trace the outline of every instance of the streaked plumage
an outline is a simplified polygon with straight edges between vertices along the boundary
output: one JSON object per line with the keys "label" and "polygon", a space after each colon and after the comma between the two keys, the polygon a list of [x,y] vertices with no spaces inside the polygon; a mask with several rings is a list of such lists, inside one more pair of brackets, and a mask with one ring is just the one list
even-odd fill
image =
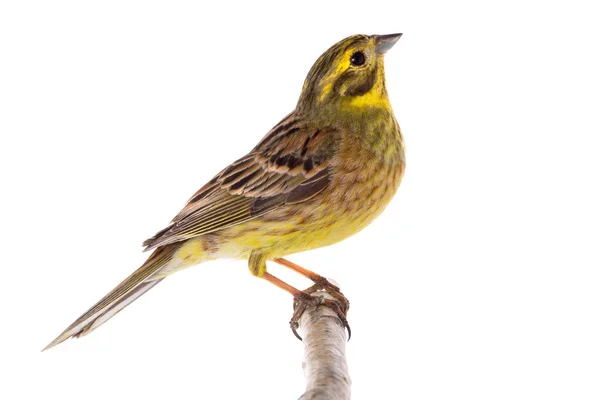
{"label": "streaked plumage", "polygon": [[251,272],[258,277],[267,277],[265,262],[298,252],[333,244],[354,234],[370,223],[386,206],[398,188],[404,169],[404,147],[399,127],[393,115],[386,92],[383,65],[383,54],[398,39],[400,35],[378,36],[355,35],[339,42],[324,53],[315,63],[307,77],[296,109],[274,127],[253,150],[224,169],[193,195],[187,204],[166,228],[144,242],[147,250],[155,250],[144,264],[78,319],[45,348],[50,348],[70,337],[77,337],[89,333],[173,272],[201,262],[224,257],[248,259]]}

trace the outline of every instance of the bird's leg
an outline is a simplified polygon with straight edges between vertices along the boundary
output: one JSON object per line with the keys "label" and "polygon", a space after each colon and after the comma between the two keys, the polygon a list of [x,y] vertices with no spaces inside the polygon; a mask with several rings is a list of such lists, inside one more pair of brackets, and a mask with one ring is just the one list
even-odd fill
{"label": "bird's leg", "polygon": [[294,313],[290,321],[290,326],[295,336],[300,340],[302,339],[297,332],[297,328],[299,327],[299,320],[307,307],[324,305],[329,307],[334,310],[344,325],[348,330],[350,338],[351,332],[346,319],[346,313],[343,309],[340,302],[336,300],[325,299],[321,296],[312,296],[311,294],[319,289],[314,289],[314,286],[304,291],[301,291],[288,284],[267,272],[264,272],[261,277],[269,282],[286,291],[294,296]]}
{"label": "bird's leg", "polygon": [[339,288],[330,282],[324,277],[283,258],[277,258],[272,260],[279,264],[287,267],[313,281],[315,284],[304,292],[309,294],[319,290],[323,290],[330,294],[341,303],[345,303],[345,309],[349,309],[349,302],[341,292]]}
{"label": "bird's leg", "polygon": [[[325,305],[334,310],[348,331],[349,339],[351,335],[351,331],[346,318],[347,313],[349,309],[349,300],[343,295],[338,287],[334,285],[325,278],[296,264],[282,258],[278,258],[273,260],[279,264],[290,268],[316,283],[309,288],[297,294],[291,292],[294,296],[294,309],[295,311],[290,324],[295,335],[301,339],[296,331],[300,317],[309,305],[317,305],[315,306]],[[332,296],[334,300],[325,299],[322,297],[311,296],[318,291],[324,291]],[[270,276],[281,282],[277,278]]]}
{"label": "bird's leg", "polygon": [[[349,307],[349,302],[341,293],[337,287],[331,284],[324,278],[295,264],[289,262],[283,259],[276,259],[277,262],[289,267],[308,277],[314,281],[316,284],[304,291],[299,290],[267,272],[266,260],[267,258],[260,250],[254,250],[250,255],[248,262],[249,268],[252,274],[262,278],[270,282],[294,296],[294,313],[290,322],[290,326],[294,334],[298,339],[302,340],[297,331],[300,318],[308,306],[317,306],[324,305],[329,307],[334,310],[344,325],[348,329],[349,339],[351,334],[349,326],[346,319],[346,314]],[[319,296],[313,296],[312,294],[321,290],[325,290],[336,300],[332,300]]]}
{"label": "bird's leg", "polygon": [[[302,275],[316,283],[322,280],[327,280],[319,275],[292,262],[282,258],[277,258],[273,260],[273,261],[290,269]],[[337,287],[335,288],[340,290]]]}
{"label": "bird's leg", "polygon": [[290,285],[276,277],[272,275],[267,272],[263,272],[262,278],[293,295],[294,297],[299,296],[302,292],[299,290]]}

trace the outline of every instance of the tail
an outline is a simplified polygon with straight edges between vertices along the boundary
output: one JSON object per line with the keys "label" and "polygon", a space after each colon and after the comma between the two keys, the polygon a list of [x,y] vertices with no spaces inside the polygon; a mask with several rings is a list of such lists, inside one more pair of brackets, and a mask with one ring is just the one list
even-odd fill
{"label": "tail", "polygon": [[63,332],[55,339],[45,347],[42,351],[49,349],[72,337],[76,338],[85,335],[89,333],[104,323],[124,308],[160,282],[165,277],[157,277],[153,279],[157,272],[168,263],[179,246],[177,245],[169,245],[157,249],[140,268],[134,272],[75,321]]}

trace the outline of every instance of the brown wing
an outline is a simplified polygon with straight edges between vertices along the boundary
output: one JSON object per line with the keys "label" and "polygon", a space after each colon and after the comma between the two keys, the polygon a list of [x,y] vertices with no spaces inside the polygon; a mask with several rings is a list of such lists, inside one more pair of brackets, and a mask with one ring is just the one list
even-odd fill
{"label": "brown wing", "polygon": [[283,205],[306,201],[321,192],[330,183],[330,168],[339,140],[339,132],[332,130],[310,128],[302,124],[292,113],[271,130],[252,151],[223,170],[195,194],[168,227],[160,231],[153,237],[143,242],[147,250],[153,248],[185,240],[239,224],[265,214]]}

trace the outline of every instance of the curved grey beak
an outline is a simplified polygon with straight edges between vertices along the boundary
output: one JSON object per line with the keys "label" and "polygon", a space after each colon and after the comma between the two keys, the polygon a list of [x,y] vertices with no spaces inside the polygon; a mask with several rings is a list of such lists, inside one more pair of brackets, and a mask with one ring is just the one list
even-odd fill
{"label": "curved grey beak", "polygon": [[374,35],[375,40],[376,44],[376,50],[378,54],[382,54],[386,53],[389,49],[393,47],[395,43],[399,40],[403,33],[396,33],[398,34],[380,35]]}

